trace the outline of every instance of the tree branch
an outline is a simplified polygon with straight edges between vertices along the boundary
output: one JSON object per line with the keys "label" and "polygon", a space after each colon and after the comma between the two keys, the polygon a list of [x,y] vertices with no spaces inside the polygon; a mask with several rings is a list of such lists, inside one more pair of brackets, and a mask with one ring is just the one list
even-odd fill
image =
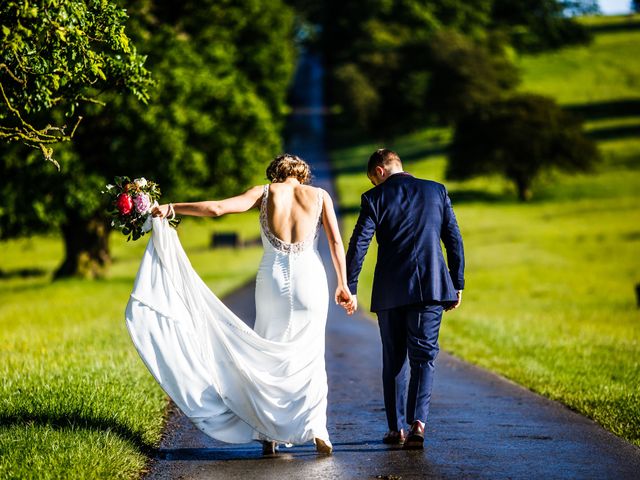
{"label": "tree branch", "polygon": [[11,127],[0,126],[0,139],[12,141],[20,140],[25,144],[34,148],[39,148],[42,152],[45,160],[52,162],[59,171],[60,165],[53,157],[53,149],[45,145],[53,144],[68,141],[72,139],[83,117],[79,115],[70,134],[65,134],[66,124],[60,127],[49,125],[41,129],[36,128],[24,120],[18,110],[14,108],[7,96],[1,81],[0,84],[0,91],[3,100],[10,112],[21,124],[17,126]]}
{"label": "tree branch", "polygon": [[0,70],[5,70],[12,79],[21,85],[25,85],[25,80],[22,80],[17,77],[6,64],[2,63],[0,63]]}

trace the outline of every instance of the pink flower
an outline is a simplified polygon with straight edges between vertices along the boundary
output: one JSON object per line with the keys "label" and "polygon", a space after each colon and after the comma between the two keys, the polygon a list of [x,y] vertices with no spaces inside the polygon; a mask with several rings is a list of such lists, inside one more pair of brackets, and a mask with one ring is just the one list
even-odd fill
{"label": "pink flower", "polygon": [[121,193],[117,198],[116,205],[120,213],[124,215],[128,215],[131,211],[133,207],[133,203],[131,197],[125,193]]}
{"label": "pink flower", "polygon": [[150,209],[151,203],[148,194],[141,194],[133,197],[133,202],[135,206],[136,211],[141,214],[146,213]]}

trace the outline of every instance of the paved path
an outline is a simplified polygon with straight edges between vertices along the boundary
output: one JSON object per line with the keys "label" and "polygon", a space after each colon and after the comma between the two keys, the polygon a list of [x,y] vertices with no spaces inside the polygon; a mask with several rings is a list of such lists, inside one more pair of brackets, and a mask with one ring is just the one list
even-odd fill
{"label": "paved path", "polygon": [[[640,479],[640,450],[607,432],[591,421],[554,402],[547,400],[493,374],[441,353],[438,359],[430,419],[426,431],[426,450],[411,452],[388,448],[380,442],[386,426],[382,400],[380,342],[375,322],[361,314],[349,318],[332,304],[327,325],[327,365],[329,380],[329,431],[336,451],[332,457],[318,457],[312,445],[284,449],[277,458],[261,458],[259,444],[228,445],[206,437],[176,410],[171,413],[166,434],[148,477],[163,479],[375,479],[459,478],[478,479]],[[313,57],[304,57],[297,85],[305,85],[305,90],[296,92],[299,103],[308,108],[294,118],[295,129],[290,132],[289,151],[299,154],[313,164],[317,184],[331,191],[330,172],[324,146],[323,118],[318,107],[323,106],[319,63]],[[249,285],[226,299],[227,304],[243,318],[254,319],[253,285]],[[332,280],[329,254],[325,246],[322,253]]]}

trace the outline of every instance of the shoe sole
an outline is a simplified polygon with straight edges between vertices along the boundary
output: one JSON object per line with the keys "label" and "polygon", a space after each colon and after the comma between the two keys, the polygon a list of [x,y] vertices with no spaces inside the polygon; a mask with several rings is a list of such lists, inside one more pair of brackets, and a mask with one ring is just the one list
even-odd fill
{"label": "shoe sole", "polygon": [[396,446],[400,446],[404,445],[405,441],[404,440],[400,441],[399,440],[391,441],[387,441],[383,439],[382,443],[386,445]]}
{"label": "shoe sole", "polygon": [[424,438],[420,437],[409,437],[409,438],[405,440],[403,447],[404,449],[411,450],[419,450],[424,448]]}

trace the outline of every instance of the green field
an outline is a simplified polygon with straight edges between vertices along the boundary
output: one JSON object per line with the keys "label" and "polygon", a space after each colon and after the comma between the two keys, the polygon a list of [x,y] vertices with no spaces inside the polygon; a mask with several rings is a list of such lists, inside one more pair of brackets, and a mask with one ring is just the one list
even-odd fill
{"label": "green field", "polygon": [[[563,105],[579,106],[589,129],[603,151],[603,161],[593,174],[571,176],[551,172],[534,185],[534,200],[528,204],[518,204],[513,186],[498,177],[486,177],[464,182],[447,182],[465,241],[467,261],[467,282],[461,310],[446,314],[440,338],[443,349],[495,371],[539,393],[559,401],[592,418],[611,431],[640,446],[640,314],[633,289],[640,281],[640,88],[640,58],[634,53],[640,43],[639,17],[612,21],[616,23],[631,23],[631,28],[606,29],[609,19],[590,20],[601,28],[593,45],[520,59],[524,80],[522,88],[553,96]],[[369,154],[381,145],[366,143],[337,148],[332,152],[341,204],[344,211],[344,237],[348,239],[356,217],[360,193],[371,186],[362,171]],[[405,169],[420,177],[443,181],[446,158],[443,152],[451,135],[447,130],[429,129],[398,138],[388,145],[405,159]],[[367,257],[358,298],[365,308],[369,300],[375,253],[375,245]]]}
{"label": "green field", "polygon": [[[107,279],[96,281],[68,280],[51,283],[51,273],[62,258],[62,244],[57,236],[41,236],[1,243],[0,253],[0,478],[58,479],[63,478],[137,478],[145,466],[150,449],[157,445],[161,435],[167,402],[165,395],[146,370],[130,341],[124,322],[124,310],[148,236],[135,243],[127,243],[122,235],[114,234],[111,240],[114,262]],[[186,220],[179,228],[180,237],[194,266],[215,293],[224,294],[244,283],[255,274],[261,253],[260,246],[237,250],[207,248],[212,231],[232,230],[251,240],[259,234],[256,212],[214,220]]]}
{"label": "green field", "polygon": [[[548,94],[585,115],[589,131],[599,142],[605,159],[592,175],[570,176],[550,173],[534,186],[534,202],[519,205],[512,186],[498,177],[448,183],[465,239],[468,283],[462,309],[447,315],[442,331],[442,348],[495,371],[590,416],[614,432],[640,446],[640,314],[634,299],[634,285],[640,282],[640,100],[640,58],[635,55],[640,38],[637,18],[590,21],[602,29],[592,47],[581,47],[519,60],[524,72],[523,89]],[[51,274],[63,257],[59,236],[39,236],[0,243],[0,478],[136,478],[145,466],[150,449],[158,444],[167,400],[138,357],[125,329],[123,314],[146,240],[128,244],[115,233],[112,242],[114,263],[107,278],[97,281],[68,280],[51,283]],[[258,236],[256,213],[216,220],[185,221],[178,231],[196,270],[218,295],[228,292],[255,275],[261,248],[209,250],[208,244],[212,230],[233,230],[250,239]],[[430,129],[404,136],[391,144],[407,161],[407,168],[418,176],[442,181],[446,159],[443,153],[451,133],[445,130]],[[333,151],[345,224],[344,237],[349,236],[362,191],[370,187],[361,166],[376,145],[365,143]],[[360,302],[367,304],[374,256],[369,255],[361,288]],[[606,31],[611,22],[619,25]]]}

